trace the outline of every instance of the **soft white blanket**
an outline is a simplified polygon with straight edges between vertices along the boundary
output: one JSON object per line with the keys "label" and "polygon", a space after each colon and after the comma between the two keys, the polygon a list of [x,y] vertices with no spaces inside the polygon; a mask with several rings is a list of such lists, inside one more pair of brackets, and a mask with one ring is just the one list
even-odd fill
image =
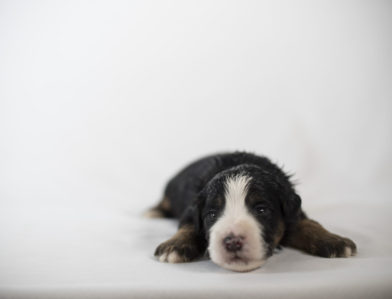
{"label": "soft white blanket", "polygon": [[18,209],[3,209],[1,213],[1,245],[0,298],[195,298],[382,298],[388,298],[392,293],[392,254],[390,216],[390,206],[370,205],[330,205],[311,211],[311,215],[332,231],[352,238],[358,246],[358,253],[356,257],[330,259],[315,257],[290,249],[285,248],[278,252],[260,269],[247,273],[236,273],[220,268],[208,260],[184,264],[168,264],[158,262],[153,256],[154,247],[174,233],[177,224],[173,221],[144,219],[120,210],[77,206]]}

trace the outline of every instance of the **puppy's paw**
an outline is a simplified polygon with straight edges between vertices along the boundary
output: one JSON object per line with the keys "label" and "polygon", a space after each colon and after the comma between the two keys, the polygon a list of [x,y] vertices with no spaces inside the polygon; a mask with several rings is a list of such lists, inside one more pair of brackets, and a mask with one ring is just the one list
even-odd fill
{"label": "puppy's paw", "polygon": [[356,247],[355,243],[351,240],[334,234],[330,234],[327,238],[320,239],[315,243],[313,248],[314,254],[324,257],[330,258],[341,257],[348,257],[352,256],[356,254]]}
{"label": "puppy's paw", "polygon": [[183,243],[182,244],[175,240],[171,239],[161,244],[156,248],[155,255],[160,262],[177,263],[182,263],[191,261],[197,258],[198,254],[191,244]]}

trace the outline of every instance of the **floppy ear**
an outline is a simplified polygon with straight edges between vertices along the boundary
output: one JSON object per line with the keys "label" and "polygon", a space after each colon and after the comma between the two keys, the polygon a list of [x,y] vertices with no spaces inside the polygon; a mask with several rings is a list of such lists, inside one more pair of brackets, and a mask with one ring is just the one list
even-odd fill
{"label": "floppy ear", "polygon": [[287,177],[283,180],[280,178],[276,180],[274,186],[280,200],[282,214],[285,221],[288,222],[296,222],[300,214],[301,208],[301,199],[299,195],[297,195],[292,184],[291,184],[289,176],[285,176]]}
{"label": "floppy ear", "polygon": [[201,213],[204,205],[205,197],[203,192],[201,192],[198,196],[193,202],[186,210],[179,222],[179,227],[183,227],[182,226],[187,224],[189,225],[193,225],[197,233],[202,233],[203,230],[202,217]]}
{"label": "floppy ear", "polygon": [[194,210],[193,217],[193,222],[197,233],[202,233],[203,229],[202,212],[204,205],[206,195],[205,194],[204,190],[202,190],[199,194],[197,199],[194,202],[192,206],[193,206]]}
{"label": "floppy ear", "polygon": [[282,199],[282,207],[283,215],[287,222],[295,221],[299,215],[300,213],[301,204],[301,200],[300,196],[296,194],[293,190],[290,190],[288,195],[287,193]]}

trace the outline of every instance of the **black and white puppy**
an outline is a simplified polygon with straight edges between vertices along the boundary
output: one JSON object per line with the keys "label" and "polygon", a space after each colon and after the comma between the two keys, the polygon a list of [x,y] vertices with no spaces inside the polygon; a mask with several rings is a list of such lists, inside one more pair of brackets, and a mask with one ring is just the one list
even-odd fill
{"label": "black and white puppy", "polygon": [[203,256],[207,252],[213,262],[225,268],[235,271],[249,271],[260,267],[273,252],[276,247],[281,245],[296,248],[311,254],[326,257],[348,257],[356,253],[356,245],[349,239],[330,233],[318,223],[308,218],[301,208],[301,199],[296,193],[288,175],[267,158],[243,152],[211,155],[189,165],[170,180],[165,189],[163,198],[157,206],[149,210],[147,214],[151,217],[171,217],[178,218],[180,222],[178,231],[172,238],[157,247],[155,254],[161,262],[178,263],[192,261]]}

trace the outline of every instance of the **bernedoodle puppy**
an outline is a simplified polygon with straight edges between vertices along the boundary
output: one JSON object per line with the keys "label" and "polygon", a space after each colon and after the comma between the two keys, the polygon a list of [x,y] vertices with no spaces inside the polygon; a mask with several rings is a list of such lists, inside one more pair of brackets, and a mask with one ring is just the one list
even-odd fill
{"label": "bernedoodle puppy", "polygon": [[301,199],[296,192],[289,176],[267,158],[243,152],[234,152],[209,156],[196,161],[185,168],[167,183],[162,200],[158,205],[147,212],[150,217],[179,218],[179,229],[174,236],[156,248],[155,254],[161,262],[178,263],[194,261],[207,253],[213,262],[227,269],[235,271],[249,271],[260,267],[273,253],[275,248],[281,245],[298,249],[313,255],[324,257],[348,257],[356,254],[356,245],[350,239],[336,235],[328,231],[315,221],[308,218],[301,208]]}

